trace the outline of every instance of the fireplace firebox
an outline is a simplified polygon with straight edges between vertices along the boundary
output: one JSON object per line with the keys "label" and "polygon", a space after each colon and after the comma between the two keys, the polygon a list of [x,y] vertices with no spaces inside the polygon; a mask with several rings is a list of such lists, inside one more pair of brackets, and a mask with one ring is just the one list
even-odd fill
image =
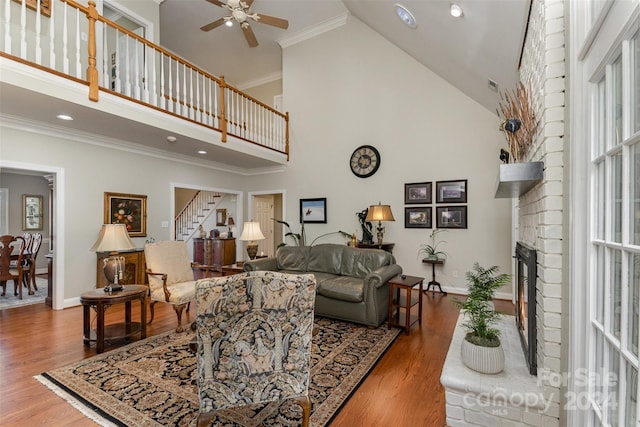
{"label": "fireplace firebox", "polygon": [[537,267],[537,257],[535,249],[521,242],[517,242],[516,247],[516,257],[517,262],[516,269],[517,284],[516,305],[516,322],[526,362],[531,375],[537,375],[537,363],[536,359],[537,341],[536,310],[536,289]]}

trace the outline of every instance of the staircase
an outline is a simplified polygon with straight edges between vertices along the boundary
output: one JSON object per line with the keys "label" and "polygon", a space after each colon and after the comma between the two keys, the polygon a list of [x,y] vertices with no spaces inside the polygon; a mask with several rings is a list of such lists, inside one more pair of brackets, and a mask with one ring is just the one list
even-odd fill
{"label": "staircase", "polygon": [[193,237],[199,227],[211,214],[216,203],[216,198],[222,197],[219,192],[206,191],[200,190],[176,217],[174,222],[175,232],[175,239],[187,241]]}

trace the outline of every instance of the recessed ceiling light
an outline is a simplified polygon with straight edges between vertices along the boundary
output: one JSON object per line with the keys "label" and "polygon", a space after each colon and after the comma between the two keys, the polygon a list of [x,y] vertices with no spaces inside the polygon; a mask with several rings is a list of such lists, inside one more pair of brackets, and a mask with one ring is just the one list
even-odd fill
{"label": "recessed ceiling light", "polygon": [[199,154],[207,154],[207,151],[203,150],[199,150],[198,153]]}
{"label": "recessed ceiling light", "polygon": [[225,21],[225,26],[230,27],[234,26],[233,25],[233,24],[232,20],[229,20]]}
{"label": "recessed ceiling light", "polygon": [[170,135],[166,137],[167,141],[172,143],[176,141],[178,139],[174,136]]}
{"label": "recessed ceiling light", "polygon": [[70,121],[75,120],[71,116],[63,114],[60,114],[56,116],[58,119],[63,120]]}
{"label": "recessed ceiling light", "polygon": [[463,12],[462,8],[457,4],[455,3],[451,3],[450,8],[450,15],[456,18],[462,17],[464,13]]}
{"label": "recessed ceiling light", "polygon": [[411,28],[417,28],[417,23],[415,18],[413,15],[406,7],[396,3],[395,5],[395,10],[397,15],[405,24]]}

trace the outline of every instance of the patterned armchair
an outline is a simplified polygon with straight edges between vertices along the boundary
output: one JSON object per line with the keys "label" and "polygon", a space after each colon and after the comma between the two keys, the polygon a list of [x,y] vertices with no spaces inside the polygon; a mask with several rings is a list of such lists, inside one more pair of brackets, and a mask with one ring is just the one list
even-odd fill
{"label": "patterned armchair", "polygon": [[230,276],[199,280],[196,285],[196,317],[198,376],[200,407],[198,425],[210,425],[216,418],[216,411],[242,406],[294,398],[303,410],[303,425],[308,426],[311,407],[308,391],[310,372],[311,346],[316,281],[314,275],[296,275],[265,271],[254,271]]}

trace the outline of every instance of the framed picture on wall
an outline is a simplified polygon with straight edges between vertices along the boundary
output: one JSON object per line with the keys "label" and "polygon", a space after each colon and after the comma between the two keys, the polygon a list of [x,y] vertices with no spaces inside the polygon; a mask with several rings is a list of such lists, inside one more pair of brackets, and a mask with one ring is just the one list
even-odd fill
{"label": "framed picture on wall", "polygon": [[451,181],[436,181],[436,203],[467,203],[467,180],[455,180]]}
{"label": "framed picture on wall", "polygon": [[309,223],[327,223],[326,198],[315,198],[311,199],[300,199],[300,222]]}
{"label": "framed picture on wall", "polygon": [[43,196],[39,195],[31,195],[23,194],[23,230],[43,230],[43,209],[42,205],[43,201]]}
{"label": "framed picture on wall", "polygon": [[411,183],[405,184],[405,204],[428,204],[432,203],[432,182],[423,182],[421,183]]}
{"label": "framed picture on wall", "polygon": [[405,207],[405,228],[425,228],[429,229],[432,228],[432,207]]}
{"label": "framed picture on wall", "polygon": [[440,228],[467,229],[467,206],[438,206],[436,209],[436,227]]}
{"label": "framed picture on wall", "polygon": [[146,208],[147,196],[143,195],[116,193],[104,192],[104,224],[125,224],[130,237],[146,237],[146,221],[147,215]]}

